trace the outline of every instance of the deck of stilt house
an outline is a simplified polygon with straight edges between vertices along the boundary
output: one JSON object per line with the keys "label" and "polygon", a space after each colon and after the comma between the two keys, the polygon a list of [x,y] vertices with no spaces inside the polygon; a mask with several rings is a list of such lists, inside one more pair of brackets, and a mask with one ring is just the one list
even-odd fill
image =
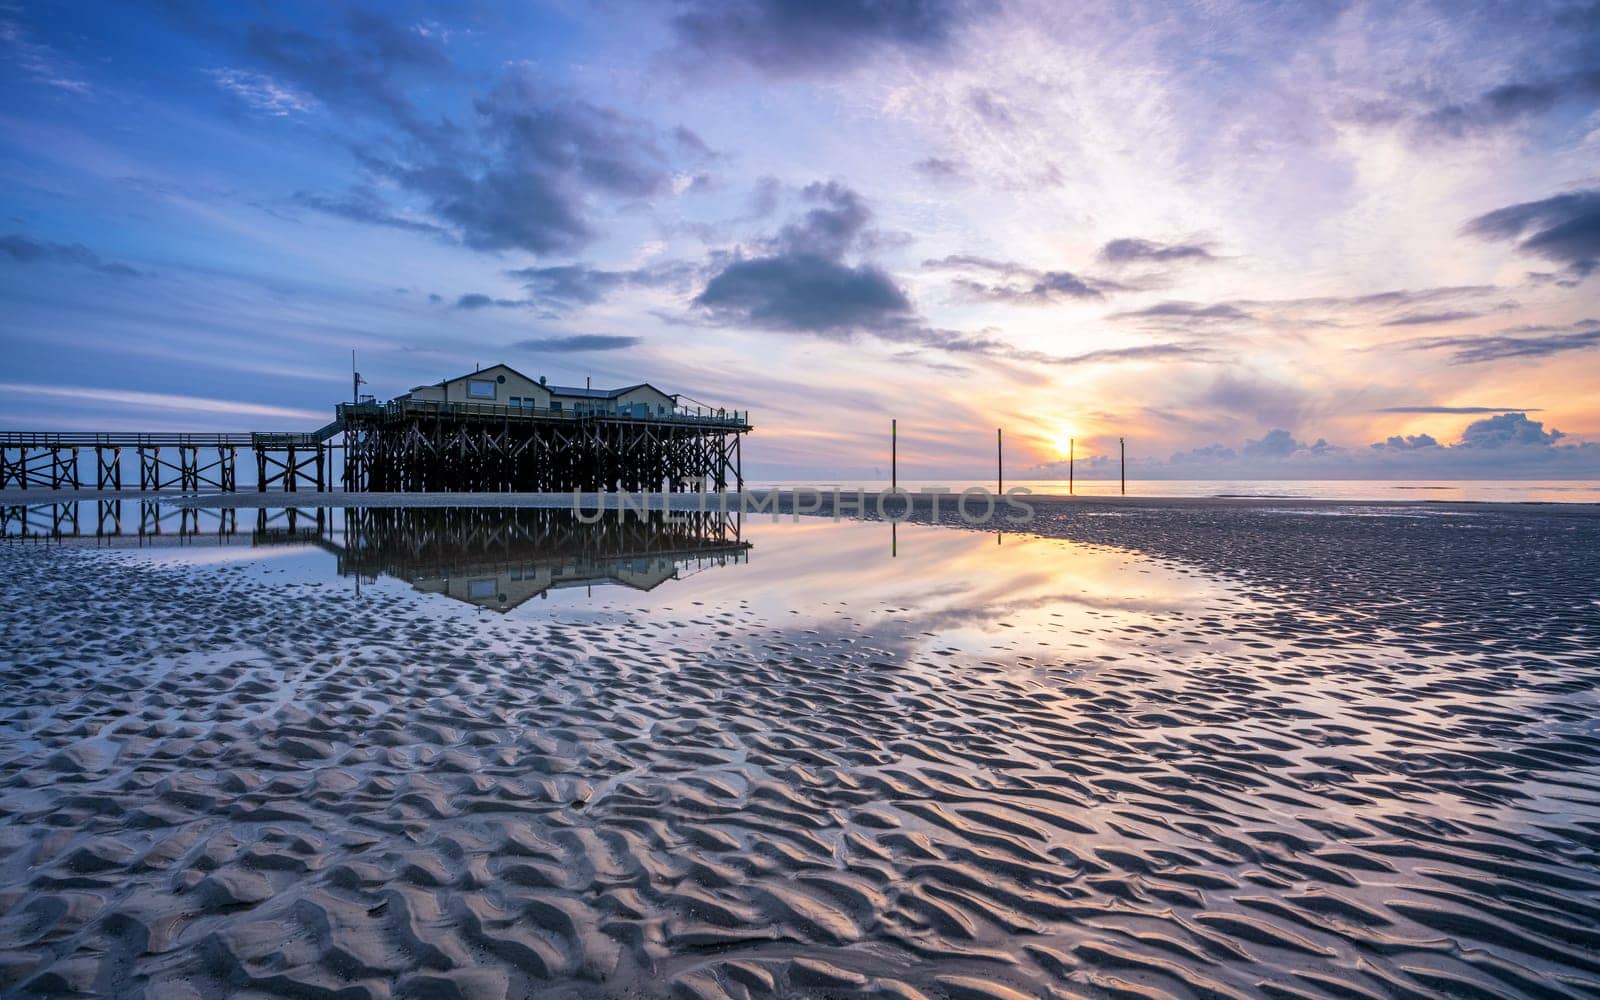
{"label": "deck of stilt house", "polygon": [[[0,488],[237,492],[240,458],[255,465],[256,490],[378,492],[452,492],[685,491],[742,489],[741,437],[752,429],[748,412],[692,405],[644,384],[609,391],[548,386],[500,365],[424,387],[386,402],[369,399],[336,405],[334,420],[308,432],[184,433],[0,431]],[[492,399],[462,398],[468,394],[490,394]]]}

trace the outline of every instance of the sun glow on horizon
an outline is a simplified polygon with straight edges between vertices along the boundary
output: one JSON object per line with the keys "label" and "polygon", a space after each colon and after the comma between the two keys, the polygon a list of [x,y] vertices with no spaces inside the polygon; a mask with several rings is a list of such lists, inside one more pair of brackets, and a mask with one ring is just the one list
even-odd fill
{"label": "sun glow on horizon", "polygon": [[1068,458],[1073,449],[1073,441],[1082,437],[1075,428],[1063,425],[1057,429],[1053,438],[1053,446],[1059,458]]}

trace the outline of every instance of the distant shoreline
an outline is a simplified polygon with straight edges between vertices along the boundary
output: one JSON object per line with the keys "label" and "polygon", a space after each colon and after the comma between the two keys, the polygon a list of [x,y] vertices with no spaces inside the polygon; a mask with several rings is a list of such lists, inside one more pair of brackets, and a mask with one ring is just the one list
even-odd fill
{"label": "distant shoreline", "polygon": [[[569,493],[433,493],[256,492],[179,494],[172,491],[0,490],[0,505],[116,501],[153,501],[180,509],[213,509],[387,507],[571,508],[574,496]],[[1387,508],[1471,508],[1485,510],[1531,508],[1600,513],[1600,502],[1547,500],[1487,500],[1430,498],[1358,499],[1299,496],[1227,494],[1208,496],[1182,496],[1030,493],[1026,498],[1029,503],[1080,506],[1102,505],[1173,508],[1303,506]],[[667,507],[662,506],[660,493],[646,494],[646,509],[686,511],[718,508],[718,493],[670,493]],[[585,509],[593,509],[597,499],[608,509],[637,508],[642,498],[639,493],[584,493]],[[779,510],[786,516],[793,514],[794,489],[777,489]],[[889,491],[860,491],[866,503],[865,519],[877,519],[871,504]],[[744,494],[765,504],[774,489],[753,489]],[[930,507],[931,497],[913,492],[914,512]],[[738,509],[740,493],[727,492],[729,512]],[[941,504],[953,506],[960,493],[941,495]],[[829,507],[802,513],[827,516]],[[854,499],[854,489],[840,489],[841,495]],[[831,490],[821,493],[824,502],[831,502]],[[757,518],[767,515],[767,511],[746,513]]]}

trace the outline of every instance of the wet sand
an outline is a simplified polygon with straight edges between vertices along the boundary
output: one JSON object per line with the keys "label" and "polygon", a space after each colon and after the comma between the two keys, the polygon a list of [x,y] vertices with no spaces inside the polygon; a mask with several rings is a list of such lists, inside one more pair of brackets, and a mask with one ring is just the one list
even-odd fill
{"label": "wet sand", "polygon": [[[47,546],[0,546],[0,990],[126,995],[469,996],[1600,996],[1600,518],[1582,510],[1080,500],[1041,504],[1034,531],[1076,541],[1027,552],[1038,573],[1120,552],[1100,582],[1109,595],[1013,608],[993,592],[925,614],[914,596],[952,588],[975,556],[923,567],[901,601],[800,590],[794,607],[722,592],[637,614],[480,616],[399,587],[350,590],[256,566]],[[984,652],[946,641],[966,609],[1021,634]],[[1183,601],[1132,606],[1182,577],[1201,588]],[[903,526],[901,545],[934,544]]]}

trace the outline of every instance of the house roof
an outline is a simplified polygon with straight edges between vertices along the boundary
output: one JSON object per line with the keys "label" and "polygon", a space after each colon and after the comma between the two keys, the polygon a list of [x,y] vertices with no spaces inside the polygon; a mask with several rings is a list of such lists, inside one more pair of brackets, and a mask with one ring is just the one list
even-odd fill
{"label": "house roof", "polygon": [[544,383],[519,371],[504,363],[498,363],[477,371],[445,380],[442,384],[483,376],[497,369],[503,369],[524,379],[542,386],[553,394],[580,398],[597,399],[614,399],[639,388],[650,388],[669,398],[675,397],[648,383],[637,383],[613,389],[598,389],[583,387],[553,385]]}
{"label": "house roof", "polygon": [[444,380],[444,383],[454,382],[476,377],[481,377],[498,369],[503,369],[531,382],[538,383],[538,379],[529,376],[504,363],[497,363],[479,370]]}
{"label": "house roof", "polygon": [[553,385],[547,386],[553,394],[600,399],[616,398],[638,388],[657,388],[647,383],[640,383],[609,390],[582,387],[559,386]]}

